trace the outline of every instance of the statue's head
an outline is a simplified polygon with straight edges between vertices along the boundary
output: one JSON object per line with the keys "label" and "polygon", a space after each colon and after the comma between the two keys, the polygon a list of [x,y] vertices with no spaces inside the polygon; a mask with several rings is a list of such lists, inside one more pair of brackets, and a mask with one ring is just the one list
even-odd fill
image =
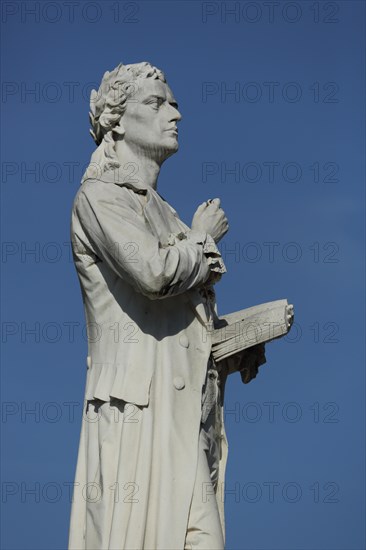
{"label": "statue's head", "polygon": [[178,147],[176,123],[181,117],[175,100],[162,71],[146,62],[127,65],[120,64],[112,71],[104,74],[99,90],[91,91],[90,110],[91,134],[98,148],[93,155],[88,172],[93,171],[102,172],[120,167],[117,152],[121,142],[135,152],[153,159],[160,163],[177,151]]}

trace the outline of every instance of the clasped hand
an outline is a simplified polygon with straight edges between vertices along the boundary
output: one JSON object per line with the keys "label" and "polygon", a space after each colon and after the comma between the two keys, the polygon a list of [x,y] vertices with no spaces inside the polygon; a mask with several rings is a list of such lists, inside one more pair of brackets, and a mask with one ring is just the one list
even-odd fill
{"label": "clasped hand", "polygon": [[220,201],[219,197],[214,199],[210,199],[200,205],[194,215],[191,226],[192,230],[202,231],[211,235],[215,242],[218,243],[221,238],[226,234],[229,228],[228,221],[224,212],[220,205]]}

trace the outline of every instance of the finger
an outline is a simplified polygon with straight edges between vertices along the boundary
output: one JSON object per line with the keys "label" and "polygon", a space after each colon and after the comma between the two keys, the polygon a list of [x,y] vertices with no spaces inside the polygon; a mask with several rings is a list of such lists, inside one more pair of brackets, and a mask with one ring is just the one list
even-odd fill
{"label": "finger", "polygon": [[229,228],[227,225],[225,228],[224,226],[223,232],[222,230],[221,237],[223,237],[228,232]]}
{"label": "finger", "polygon": [[205,202],[201,204],[200,204],[197,209],[196,212],[200,212],[204,210],[207,206],[207,203]]}
{"label": "finger", "polygon": [[250,369],[248,368],[244,368],[246,369],[241,370],[241,372],[240,372],[243,383],[246,384],[250,381]]}
{"label": "finger", "polygon": [[216,198],[212,200],[211,203],[216,205],[218,209],[219,207],[220,209],[220,206],[221,202],[219,198]]}

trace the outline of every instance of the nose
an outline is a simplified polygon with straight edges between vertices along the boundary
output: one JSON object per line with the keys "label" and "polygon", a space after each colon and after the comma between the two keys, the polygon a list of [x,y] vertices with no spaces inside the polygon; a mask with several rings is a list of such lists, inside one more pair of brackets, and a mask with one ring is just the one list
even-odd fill
{"label": "nose", "polygon": [[172,105],[170,105],[170,112],[169,121],[180,121],[182,118],[182,116],[178,109]]}

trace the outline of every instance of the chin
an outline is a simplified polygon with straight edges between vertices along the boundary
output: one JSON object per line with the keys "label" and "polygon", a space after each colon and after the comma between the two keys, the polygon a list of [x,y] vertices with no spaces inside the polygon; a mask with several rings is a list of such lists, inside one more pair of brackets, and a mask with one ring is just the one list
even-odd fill
{"label": "chin", "polygon": [[154,160],[160,164],[162,164],[165,160],[178,151],[179,145],[178,147],[178,142],[176,138],[166,140],[158,145],[154,144],[144,148],[145,155]]}
{"label": "chin", "polygon": [[177,139],[171,139],[173,140],[169,140],[169,142],[164,144],[160,149],[159,147],[159,154],[160,162],[163,162],[168,158],[178,151],[179,147]]}
{"label": "chin", "polygon": [[174,152],[178,151],[179,147],[179,145],[177,139],[175,139],[173,143],[172,143],[170,148],[171,148],[173,152]]}
{"label": "chin", "polygon": [[178,140],[177,136],[172,135],[167,138],[169,139],[165,139],[163,143],[163,146],[168,148],[171,147],[176,147],[177,149],[178,144]]}

